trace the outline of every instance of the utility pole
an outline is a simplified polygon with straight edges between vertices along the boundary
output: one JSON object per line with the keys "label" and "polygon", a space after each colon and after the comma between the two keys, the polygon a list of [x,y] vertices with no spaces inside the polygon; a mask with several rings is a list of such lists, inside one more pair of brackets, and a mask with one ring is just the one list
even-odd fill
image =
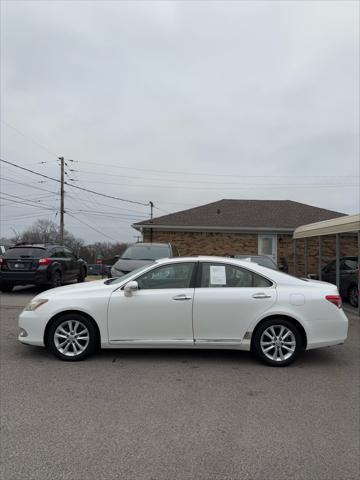
{"label": "utility pole", "polygon": [[64,188],[64,157],[59,157],[61,170],[60,181],[61,181],[60,196],[60,243],[63,244],[64,240]]}

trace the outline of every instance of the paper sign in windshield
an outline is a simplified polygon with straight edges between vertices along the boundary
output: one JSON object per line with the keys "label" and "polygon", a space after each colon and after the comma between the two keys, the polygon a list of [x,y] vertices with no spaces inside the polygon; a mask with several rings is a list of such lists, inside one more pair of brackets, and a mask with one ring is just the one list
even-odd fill
{"label": "paper sign in windshield", "polygon": [[225,266],[217,265],[218,266],[213,265],[211,266],[210,267],[210,284],[213,285],[226,285],[226,271]]}

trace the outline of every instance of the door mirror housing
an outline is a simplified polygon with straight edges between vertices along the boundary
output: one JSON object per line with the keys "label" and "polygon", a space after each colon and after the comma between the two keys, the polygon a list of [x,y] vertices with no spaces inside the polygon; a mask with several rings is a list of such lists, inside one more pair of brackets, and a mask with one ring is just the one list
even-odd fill
{"label": "door mirror housing", "polygon": [[127,297],[131,297],[133,293],[137,291],[139,287],[138,286],[138,282],[134,281],[131,281],[127,283],[124,288],[124,295]]}

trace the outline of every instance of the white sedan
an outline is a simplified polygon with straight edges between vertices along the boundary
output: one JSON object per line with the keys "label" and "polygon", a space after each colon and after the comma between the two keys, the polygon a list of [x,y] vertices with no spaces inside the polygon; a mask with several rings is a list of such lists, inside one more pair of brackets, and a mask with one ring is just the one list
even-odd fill
{"label": "white sedan", "polygon": [[348,321],[341,307],[341,299],[335,286],[328,283],[301,279],[251,263],[235,259],[218,257],[185,257],[159,260],[119,278],[61,287],[43,292],[29,303],[19,317],[19,339],[22,343],[46,347],[62,360],[82,360],[100,348],[194,348],[251,350],[264,362],[273,366],[284,366],[290,364],[302,350],[341,344],[347,338]]}

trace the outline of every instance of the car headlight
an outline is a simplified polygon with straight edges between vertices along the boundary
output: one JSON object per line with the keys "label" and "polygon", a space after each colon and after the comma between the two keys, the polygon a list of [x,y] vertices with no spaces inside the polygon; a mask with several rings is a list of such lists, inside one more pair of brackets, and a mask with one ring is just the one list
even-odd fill
{"label": "car headlight", "polygon": [[35,299],[25,306],[24,311],[33,311],[40,307],[42,305],[49,301],[46,299]]}

